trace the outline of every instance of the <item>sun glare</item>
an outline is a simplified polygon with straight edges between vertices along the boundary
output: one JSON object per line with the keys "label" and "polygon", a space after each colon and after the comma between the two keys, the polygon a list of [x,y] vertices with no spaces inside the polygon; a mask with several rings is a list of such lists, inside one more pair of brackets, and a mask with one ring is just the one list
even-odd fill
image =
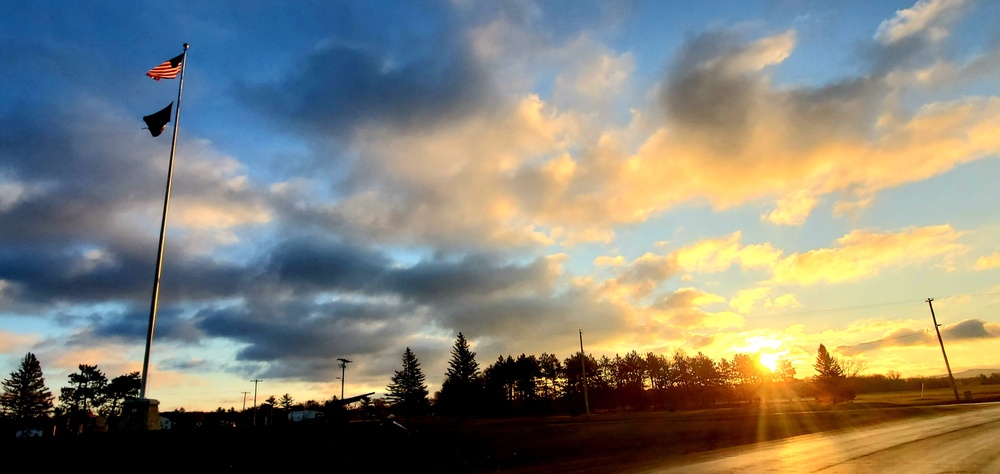
{"label": "sun glare", "polygon": [[781,354],[775,353],[761,353],[759,357],[759,361],[762,366],[766,368],[773,373],[776,369],[778,360],[781,356]]}
{"label": "sun glare", "polygon": [[741,346],[733,347],[733,352],[752,354],[757,354],[759,363],[773,373],[776,369],[780,358],[789,351],[786,349],[781,349],[782,345],[780,341],[766,336],[756,336],[745,339],[745,345]]}

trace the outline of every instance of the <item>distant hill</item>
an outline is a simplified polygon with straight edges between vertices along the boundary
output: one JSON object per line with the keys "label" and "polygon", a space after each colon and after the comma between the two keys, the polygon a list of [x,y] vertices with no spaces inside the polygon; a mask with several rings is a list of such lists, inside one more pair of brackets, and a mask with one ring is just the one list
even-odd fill
{"label": "distant hill", "polygon": [[[954,378],[958,379],[969,378],[977,378],[981,374],[987,377],[994,373],[1000,373],[1000,368],[988,368],[980,369],[971,369],[960,372],[953,373]],[[942,374],[934,377],[947,377],[947,374]]]}

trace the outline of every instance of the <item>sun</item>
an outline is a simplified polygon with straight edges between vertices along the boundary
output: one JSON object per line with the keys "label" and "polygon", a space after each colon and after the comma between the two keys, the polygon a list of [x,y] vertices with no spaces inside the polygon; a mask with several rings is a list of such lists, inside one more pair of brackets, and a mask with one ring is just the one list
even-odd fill
{"label": "sun", "polygon": [[759,356],[759,361],[762,366],[766,368],[773,373],[777,368],[778,361],[781,356],[781,353],[761,353]]}
{"label": "sun", "polygon": [[788,353],[788,349],[782,349],[782,342],[769,336],[755,336],[744,339],[745,344],[741,346],[735,346],[731,349],[736,353],[756,354],[760,365],[773,373],[777,368],[780,358],[784,355]]}

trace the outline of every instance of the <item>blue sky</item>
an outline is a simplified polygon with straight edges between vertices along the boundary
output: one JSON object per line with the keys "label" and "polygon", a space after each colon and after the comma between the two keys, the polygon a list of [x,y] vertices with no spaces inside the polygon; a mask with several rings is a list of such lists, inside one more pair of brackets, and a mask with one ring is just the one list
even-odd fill
{"label": "blue sky", "polygon": [[1000,160],[1000,12],[985,1],[862,2],[762,1],[705,6],[663,2],[452,2],[135,2],[34,2],[1,6],[0,173],[0,370],[11,372],[26,351],[38,355],[50,387],[57,390],[80,363],[96,364],[112,377],[141,367],[170,134],[151,138],[140,120],[176,98],[177,80],[152,81],[143,74],[190,43],[159,312],[148,393],[166,410],[240,406],[251,379],[264,379],[258,394],[322,400],[340,392],[338,357],[350,358],[345,393],[382,392],[407,346],[419,357],[432,391],[438,388],[457,332],[466,334],[484,367],[501,355],[554,353],[563,360],[578,349],[578,329],[593,354],[702,352],[716,359],[742,352],[785,357],[807,378],[819,343],[880,373],[898,369],[904,377],[944,373],[925,298],[933,297],[953,368],[998,367],[1000,276]]}

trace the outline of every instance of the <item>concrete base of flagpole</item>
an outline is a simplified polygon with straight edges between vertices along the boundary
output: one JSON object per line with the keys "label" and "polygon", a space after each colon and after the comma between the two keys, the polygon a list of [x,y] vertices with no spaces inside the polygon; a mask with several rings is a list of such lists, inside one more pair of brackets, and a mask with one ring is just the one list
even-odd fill
{"label": "concrete base of flagpole", "polygon": [[154,399],[130,399],[123,402],[121,421],[121,431],[155,431],[160,430],[160,418],[158,409],[159,401]]}

